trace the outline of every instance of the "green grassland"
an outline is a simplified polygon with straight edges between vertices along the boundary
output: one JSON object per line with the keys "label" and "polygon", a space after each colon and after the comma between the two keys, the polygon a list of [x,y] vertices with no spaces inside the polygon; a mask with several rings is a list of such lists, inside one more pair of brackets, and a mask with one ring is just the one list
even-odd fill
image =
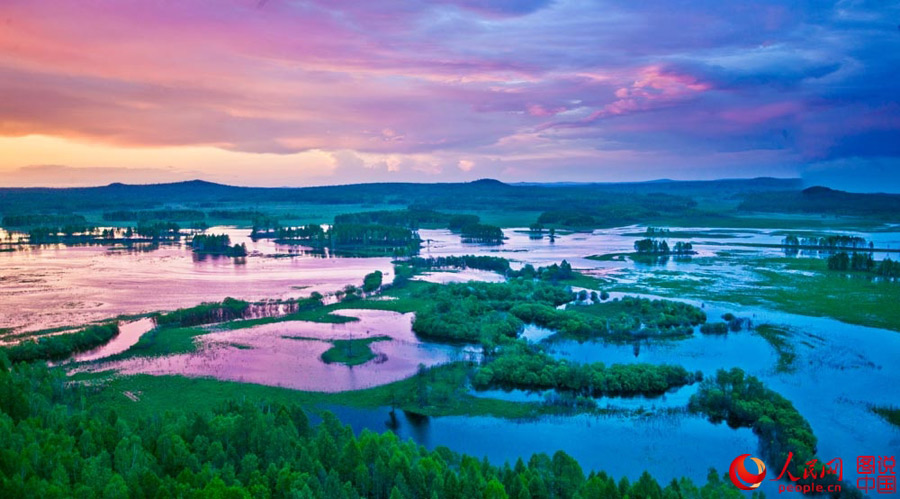
{"label": "green grassland", "polygon": [[[730,252],[707,258],[696,258],[691,261],[699,265],[701,270],[694,272],[687,272],[657,269],[623,272],[623,276],[638,278],[636,283],[616,284],[611,290],[629,292],[638,292],[749,305],[769,306],[782,311],[804,315],[833,318],[848,323],[900,331],[900,283],[876,279],[870,274],[859,272],[841,272],[828,270],[825,260],[802,258],[750,258]],[[724,262],[742,268],[750,273],[749,278],[737,282],[726,274],[716,271],[714,266]]]}

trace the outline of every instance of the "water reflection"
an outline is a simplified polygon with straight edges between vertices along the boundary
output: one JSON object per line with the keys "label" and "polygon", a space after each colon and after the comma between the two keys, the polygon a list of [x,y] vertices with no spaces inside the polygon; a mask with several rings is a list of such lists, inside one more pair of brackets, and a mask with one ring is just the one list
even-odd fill
{"label": "water reflection", "polygon": [[551,456],[561,449],[579,461],[585,470],[603,470],[615,477],[625,476],[635,481],[645,469],[662,483],[685,476],[704,484],[709,467],[715,466],[721,471],[739,454],[756,451],[758,444],[756,438],[749,429],[734,430],[724,425],[714,425],[698,417],[682,414],[660,414],[649,417],[579,415],[575,416],[551,416],[538,419],[513,421],[490,417],[468,417],[460,416],[425,418],[418,415],[384,408],[368,410],[334,406],[326,406],[357,432],[367,429],[377,431],[392,430],[402,439],[411,439],[430,449],[443,446],[478,457],[487,457],[493,464],[512,463],[520,457],[527,461],[532,454],[543,452]]}
{"label": "water reflection", "polygon": [[[420,342],[411,330],[412,315],[376,310],[341,310],[341,314],[357,317],[358,321],[339,324],[329,324],[295,321],[273,323],[242,329],[214,332],[198,337],[199,346],[196,352],[160,357],[142,357],[96,364],[89,369],[98,371],[114,369],[124,374],[177,374],[194,377],[205,377],[283,387],[306,391],[333,392],[363,389],[407,378],[415,374],[419,364],[431,366],[456,360],[472,359],[471,352],[456,347]],[[391,340],[372,342],[369,347],[379,360],[351,367],[340,364],[325,364],[320,356],[333,345],[326,340],[372,338],[378,336],[389,336]]]}
{"label": "water reflection", "polygon": [[154,319],[150,318],[143,318],[135,321],[119,323],[119,334],[106,344],[96,349],[81,353],[72,358],[74,362],[83,362],[92,361],[108,357],[124,352],[137,343],[142,335],[152,330],[156,325]]}
{"label": "water reflection", "polygon": [[[279,244],[269,239],[250,239],[250,230],[231,227],[210,227],[208,233],[227,234],[233,244],[246,244],[250,255],[243,264],[236,265],[233,258],[198,258],[182,243],[99,246],[16,246],[16,251],[0,253],[0,325],[26,331],[66,325],[77,325],[120,315],[173,309],[231,297],[250,300],[302,297],[313,291],[330,293],[349,284],[360,285],[365,274],[380,269],[389,283],[392,278],[391,258],[346,258],[317,254],[301,247]],[[630,260],[601,262],[585,259],[590,255],[632,252],[634,241],[643,237],[640,226],[555,236],[555,241],[531,238],[528,229],[504,229],[506,239],[501,247],[462,243],[459,235],[446,230],[420,229],[420,236],[427,242],[420,251],[423,257],[473,254],[501,256],[516,260],[515,267],[528,263],[541,267],[567,259],[574,267],[598,276],[613,273],[625,283],[630,277],[622,271],[636,267]],[[783,231],[767,230],[683,228],[678,231],[694,233],[691,241],[697,253],[691,263],[669,258],[660,268],[726,276],[735,285],[752,282],[752,275],[740,266],[710,263],[702,258],[726,251],[768,256],[782,256],[783,248],[750,248],[733,245],[739,243],[781,244]],[[854,233],[884,248],[900,248],[900,232]],[[474,279],[492,280],[500,277],[487,274],[471,274]],[[887,255],[876,252],[876,260]],[[445,275],[434,279],[454,279]]]}

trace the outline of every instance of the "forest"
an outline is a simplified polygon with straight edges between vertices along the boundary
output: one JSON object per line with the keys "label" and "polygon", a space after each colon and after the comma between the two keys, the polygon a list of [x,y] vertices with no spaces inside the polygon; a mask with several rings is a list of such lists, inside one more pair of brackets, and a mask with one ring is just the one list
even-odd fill
{"label": "forest", "polygon": [[380,434],[364,431],[357,436],[328,412],[311,416],[300,406],[230,402],[205,413],[168,412],[130,421],[103,407],[85,406],[84,401],[94,387],[67,382],[64,372],[39,364],[11,364],[0,351],[0,468],[0,497],[202,497],[267,498],[300,497],[338,499],[363,497],[393,499],[430,497],[449,498],[573,498],[577,497],[736,498],[744,497],[724,477],[711,470],[706,484],[697,485],[684,478],[661,485],[646,471],[634,483],[592,471],[588,474],[566,453],[536,454],[527,461],[501,464],[454,453],[443,446],[430,451],[409,441],[402,442],[391,432]]}

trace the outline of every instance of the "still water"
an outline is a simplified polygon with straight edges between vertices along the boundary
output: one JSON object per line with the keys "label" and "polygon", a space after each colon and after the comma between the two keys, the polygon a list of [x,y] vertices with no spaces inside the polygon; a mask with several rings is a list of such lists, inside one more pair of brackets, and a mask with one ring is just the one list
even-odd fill
{"label": "still water", "polygon": [[[158,357],[139,357],[93,364],[89,369],[100,371],[112,369],[124,374],[182,375],[192,377],[204,377],[282,387],[305,391],[334,392],[363,389],[407,378],[415,374],[419,364],[431,366],[457,360],[467,360],[473,353],[463,349],[418,341],[411,329],[412,315],[378,310],[342,310],[339,314],[354,317],[359,321],[336,324],[290,321],[266,324],[242,329],[214,332],[197,337],[198,346],[195,352]],[[390,340],[373,342],[369,345],[376,358],[364,364],[350,367],[342,364],[325,364],[320,356],[333,345],[327,340],[365,339],[386,335]]]}

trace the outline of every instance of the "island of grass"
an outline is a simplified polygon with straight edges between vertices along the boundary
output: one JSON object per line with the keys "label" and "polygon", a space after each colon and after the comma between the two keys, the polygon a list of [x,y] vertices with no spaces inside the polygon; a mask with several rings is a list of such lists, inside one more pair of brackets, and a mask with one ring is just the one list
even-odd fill
{"label": "island of grass", "polygon": [[[373,338],[356,338],[349,340],[325,340],[331,343],[331,347],[322,354],[322,362],[329,364],[343,364],[351,367],[361,365],[379,356],[368,346],[377,341],[387,341],[392,338],[389,336],[376,336]],[[296,336],[285,336],[288,338],[299,340],[311,340],[322,341],[315,338],[307,338]]]}
{"label": "island of grass", "polygon": [[360,365],[368,362],[378,357],[370,348],[370,344],[374,342],[390,340],[391,338],[387,336],[379,336],[371,338],[343,340],[335,340],[331,341],[333,346],[321,355],[322,361],[327,364],[338,363],[350,366]]}
{"label": "island of grass", "polygon": [[340,363],[351,367],[366,363],[378,357],[370,348],[371,343],[382,341],[390,341],[391,337],[382,335],[380,336],[365,338],[358,338],[343,340],[331,340],[299,336],[283,336],[283,338],[290,339],[308,341],[320,341],[332,344],[332,347],[326,351],[321,356],[321,360],[327,364]]}

